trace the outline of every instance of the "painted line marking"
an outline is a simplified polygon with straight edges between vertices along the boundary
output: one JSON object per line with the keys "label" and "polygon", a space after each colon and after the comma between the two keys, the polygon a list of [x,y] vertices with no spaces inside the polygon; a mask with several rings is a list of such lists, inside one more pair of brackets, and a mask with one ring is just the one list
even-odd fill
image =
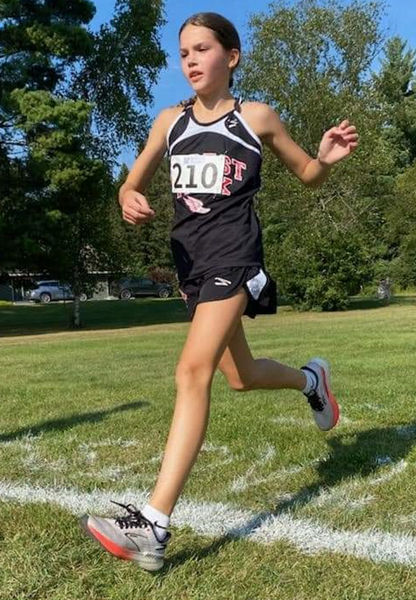
{"label": "painted line marking", "polygon": [[[210,537],[215,536],[228,535],[235,538],[245,538],[261,544],[268,544],[278,541],[289,542],[302,552],[308,554],[326,552],[353,556],[379,563],[393,563],[411,566],[416,566],[416,537],[408,534],[393,534],[374,529],[358,531],[337,530],[308,519],[295,518],[286,513],[277,515],[267,513],[259,514],[224,503],[197,502],[183,499],[178,502],[173,515],[172,524],[179,527],[189,526],[196,532]],[[107,514],[111,514],[110,499],[126,503],[134,501],[139,507],[148,500],[149,494],[141,490],[126,490],[122,493],[95,491],[89,493],[69,488],[56,488],[26,485],[2,480],[0,484],[0,500],[17,502],[21,504],[40,503],[54,504],[76,515],[87,512]]]}
{"label": "painted line marking", "polygon": [[[279,425],[286,426],[295,426],[301,428],[316,428],[316,425],[313,419],[290,417],[273,417],[270,421]],[[342,413],[340,415],[340,421],[336,428],[338,429],[345,425],[356,425],[357,422],[349,418]]]}
{"label": "painted line marking", "polygon": [[257,485],[268,480],[270,478],[261,478],[255,477],[255,473],[261,466],[266,464],[273,459],[276,454],[275,446],[267,444],[265,448],[261,451],[259,459],[253,462],[251,466],[244,475],[235,478],[230,487],[230,491],[235,492],[243,491],[250,487]]}

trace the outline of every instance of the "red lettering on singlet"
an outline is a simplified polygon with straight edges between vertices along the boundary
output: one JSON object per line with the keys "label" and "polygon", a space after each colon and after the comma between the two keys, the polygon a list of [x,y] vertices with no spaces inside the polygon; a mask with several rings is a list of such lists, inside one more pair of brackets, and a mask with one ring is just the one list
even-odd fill
{"label": "red lettering on singlet", "polygon": [[[231,195],[231,191],[229,188],[234,181],[243,181],[243,170],[247,170],[247,164],[244,162],[226,155],[225,156],[224,169],[222,187],[222,195],[229,196]],[[204,152],[204,155],[214,155],[217,153],[211,152]]]}
{"label": "red lettering on singlet", "polygon": [[235,167],[235,171],[234,176],[235,180],[240,181],[242,181],[242,169],[246,170],[247,166],[243,161],[240,161],[236,159],[232,158],[232,163]]}
{"label": "red lettering on singlet", "polygon": [[226,176],[230,175],[231,171],[232,160],[231,160],[229,156],[225,155],[224,175],[225,176]]}
{"label": "red lettering on singlet", "polygon": [[222,186],[222,195],[229,196],[231,195],[231,191],[229,190],[227,186],[229,186],[233,183],[233,179],[228,177],[224,177],[223,179]]}

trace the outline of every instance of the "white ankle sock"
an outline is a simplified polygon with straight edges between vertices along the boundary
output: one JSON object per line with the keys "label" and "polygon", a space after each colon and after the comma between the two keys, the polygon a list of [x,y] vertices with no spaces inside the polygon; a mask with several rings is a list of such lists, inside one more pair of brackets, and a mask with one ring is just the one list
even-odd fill
{"label": "white ankle sock", "polygon": [[149,504],[147,504],[142,511],[143,516],[153,523],[159,528],[160,532],[164,532],[169,526],[170,521],[170,517],[159,511],[153,507]]}
{"label": "white ankle sock", "polygon": [[317,388],[318,381],[317,377],[314,373],[310,371],[305,369],[301,369],[305,376],[307,381],[305,387],[302,391],[305,394],[309,394],[309,393]]}

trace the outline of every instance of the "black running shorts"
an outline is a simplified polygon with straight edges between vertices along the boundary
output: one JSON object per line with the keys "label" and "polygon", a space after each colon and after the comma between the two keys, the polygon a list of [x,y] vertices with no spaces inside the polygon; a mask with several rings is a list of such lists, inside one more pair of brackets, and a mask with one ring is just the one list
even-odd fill
{"label": "black running shorts", "polygon": [[275,282],[262,268],[250,266],[252,267],[230,267],[193,279],[186,280],[180,283],[180,290],[185,301],[189,319],[192,320],[198,303],[227,299],[235,295],[242,287],[247,291],[248,303],[244,314],[254,319],[257,314],[275,314],[277,309],[277,294]]}

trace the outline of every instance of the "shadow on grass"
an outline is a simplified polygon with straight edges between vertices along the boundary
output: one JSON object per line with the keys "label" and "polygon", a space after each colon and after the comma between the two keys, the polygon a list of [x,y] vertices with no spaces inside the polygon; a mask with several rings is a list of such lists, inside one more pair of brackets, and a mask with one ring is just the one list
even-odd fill
{"label": "shadow on grass", "polygon": [[189,560],[193,559],[199,561],[201,561],[211,556],[215,555],[225,546],[234,541],[228,537],[222,537],[209,544],[202,549],[183,551],[169,556],[162,570],[153,574],[156,577],[164,578],[170,575],[172,571],[173,571]]}
{"label": "shadow on grass", "polygon": [[354,297],[350,299],[350,303],[347,310],[367,310],[371,309],[382,308],[393,305],[406,306],[416,305],[416,295],[399,295],[393,297],[390,301],[382,300],[375,297]]}
{"label": "shadow on grass", "polygon": [[[143,298],[129,301],[89,301],[81,304],[81,326],[80,331],[93,330],[107,330],[152,325],[188,322],[185,305],[182,299],[176,298],[163,299]],[[73,303],[56,303],[45,305],[40,304],[0,306],[0,337],[7,337],[73,331],[70,324],[73,310]]]}
{"label": "shadow on grass", "polygon": [[[80,331],[86,331],[120,329],[134,327],[188,322],[187,312],[183,300],[179,298],[160,299],[150,298],[144,298],[130,301],[91,301],[81,304],[81,326]],[[73,307],[73,302],[44,305],[0,305],[0,337],[12,337],[26,335],[34,335],[73,331],[70,325]],[[348,310],[369,310],[388,306],[385,301],[374,298],[353,297]],[[416,305],[416,296],[408,295],[394,297],[389,305]],[[284,299],[279,299],[279,307],[289,306]]]}
{"label": "shadow on grass", "polygon": [[330,454],[328,459],[319,463],[316,469],[320,479],[314,484],[303,488],[289,500],[278,503],[273,511],[269,511],[258,515],[249,523],[228,533],[234,537],[245,537],[253,531],[266,519],[305,506],[315,499],[323,492],[327,492],[345,480],[355,476],[366,477],[376,473],[379,468],[389,464],[394,465],[407,456],[416,442],[416,421],[409,424],[399,424],[389,427],[372,429],[356,433],[352,432],[333,437],[328,440]]}
{"label": "shadow on grass", "polygon": [[146,401],[138,401],[120,405],[110,409],[74,415],[65,418],[53,419],[39,423],[39,424],[18,429],[8,433],[4,433],[0,435],[0,443],[12,441],[24,436],[29,435],[34,436],[54,431],[63,431],[87,423],[96,423],[100,422],[110,415],[131,410],[141,409],[151,404]]}
{"label": "shadow on grass", "polygon": [[287,513],[308,504],[321,494],[329,492],[339,484],[355,476],[366,477],[376,474],[381,467],[388,465],[394,465],[407,456],[416,442],[416,421],[409,423],[382,428],[371,429],[356,433],[352,432],[332,437],[327,441],[330,448],[330,455],[327,460],[318,464],[317,469],[319,480],[314,484],[303,488],[289,500],[278,503],[273,510],[259,513],[242,526],[231,529],[223,536],[199,551],[185,551],[169,557],[169,561],[165,569],[161,572],[162,576],[167,575],[170,571],[191,558],[201,560],[216,553],[227,544],[239,539],[243,539],[250,535],[271,517]]}

